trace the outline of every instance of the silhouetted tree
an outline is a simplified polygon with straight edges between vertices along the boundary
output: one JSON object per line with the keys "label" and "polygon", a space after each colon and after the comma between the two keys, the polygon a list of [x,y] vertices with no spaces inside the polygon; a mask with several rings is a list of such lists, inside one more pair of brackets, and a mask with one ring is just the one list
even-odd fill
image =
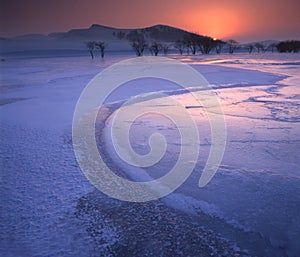
{"label": "silhouetted tree", "polygon": [[279,52],[291,52],[298,53],[300,50],[300,41],[296,40],[292,40],[288,41],[283,41],[277,44],[277,48]]}
{"label": "silhouetted tree", "polygon": [[104,58],[105,51],[106,47],[106,43],[101,41],[97,42],[94,43],[94,44],[96,48],[100,50],[101,56],[101,58]]}
{"label": "silhouetted tree", "polygon": [[180,55],[182,55],[185,48],[185,44],[183,40],[179,40],[175,42],[174,47],[176,49],[179,51]]}
{"label": "silhouetted tree", "polygon": [[223,48],[226,43],[224,41],[220,40],[216,40],[215,43],[215,45],[216,53],[219,54],[221,53]]}
{"label": "silhouetted tree", "polygon": [[246,46],[247,51],[248,49],[248,53],[252,53],[254,48],[254,45],[253,44],[249,44],[247,45]]}
{"label": "silhouetted tree", "polygon": [[184,41],[185,45],[188,50],[189,53],[189,49],[193,55],[195,55],[198,47],[198,43],[200,38],[202,37],[194,33],[191,33],[189,34],[184,37]]}
{"label": "silhouetted tree", "polygon": [[233,54],[235,50],[236,51],[239,47],[239,43],[237,41],[230,39],[232,40],[229,40],[225,43],[228,45],[229,49],[229,53]]}
{"label": "silhouetted tree", "polygon": [[134,35],[130,35],[130,37],[128,38],[130,42],[130,44],[132,48],[135,52],[137,56],[142,56],[146,47],[147,47],[147,44],[143,33],[137,33]]}
{"label": "silhouetted tree", "polygon": [[167,54],[169,51],[170,45],[169,45],[165,43],[165,44],[162,45],[162,47],[164,55],[168,55]]}
{"label": "silhouetted tree", "polygon": [[158,54],[162,49],[162,45],[159,43],[155,41],[153,42],[152,43],[149,48],[150,52],[156,56],[158,55]]}
{"label": "silhouetted tree", "polygon": [[269,50],[270,48],[272,53],[273,53],[277,46],[277,43],[273,43],[269,45],[268,48]]}
{"label": "silhouetted tree", "polygon": [[266,52],[267,48],[268,47],[263,44],[258,42],[259,43],[255,43],[255,45],[254,45],[258,52],[258,53],[263,52],[263,53]]}
{"label": "silhouetted tree", "polygon": [[200,50],[201,53],[204,54],[209,54],[214,47],[216,46],[216,41],[209,37],[202,37],[200,38],[199,38],[197,42],[198,42],[198,46]]}
{"label": "silhouetted tree", "polygon": [[89,41],[85,43],[85,44],[88,49],[92,59],[94,58],[94,54],[93,53],[95,45],[95,42],[93,41]]}

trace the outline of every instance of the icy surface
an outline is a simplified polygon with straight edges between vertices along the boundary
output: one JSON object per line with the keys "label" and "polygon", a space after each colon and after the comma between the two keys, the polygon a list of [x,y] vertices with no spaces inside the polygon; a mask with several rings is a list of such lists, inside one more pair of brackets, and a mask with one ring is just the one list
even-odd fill
{"label": "icy surface", "polygon": [[[107,57],[104,61],[96,60],[92,61],[85,57],[22,59],[9,59],[1,63],[0,108],[1,128],[1,214],[1,236],[0,247],[3,256],[120,256],[129,255],[137,256],[234,256],[298,256],[300,252],[300,163],[299,159],[300,139],[299,113],[300,101],[300,54],[239,54],[215,56],[172,56],[191,65],[208,80],[221,100],[226,119],[228,134],[226,150],[222,164],[213,180],[204,188],[198,188],[198,181],[210,148],[210,128],[204,111],[193,102],[191,95],[170,84],[152,80],[136,81],[123,86],[107,100],[108,112],[107,117],[120,107],[121,103],[138,93],[164,92],[183,102],[198,125],[200,138],[200,156],[192,176],[174,193],[158,201],[141,204],[120,202],[109,198],[97,191],[88,181],[78,167],[72,148],[71,133],[73,111],[82,90],[97,73],[109,65],[125,58],[124,56]],[[180,148],[178,131],[170,121],[154,115],[146,115],[132,124],[131,144],[138,153],[145,154],[149,151],[147,141],[152,132],[157,131],[165,135],[168,145],[166,156],[151,169],[142,170],[151,178],[161,177],[173,165]],[[103,151],[111,161],[111,165],[119,175],[135,178],[135,171],[115,158],[109,139],[105,135],[98,144],[105,143],[106,147]],[[109,127],[98,121],[99,132],[105,134]]]}

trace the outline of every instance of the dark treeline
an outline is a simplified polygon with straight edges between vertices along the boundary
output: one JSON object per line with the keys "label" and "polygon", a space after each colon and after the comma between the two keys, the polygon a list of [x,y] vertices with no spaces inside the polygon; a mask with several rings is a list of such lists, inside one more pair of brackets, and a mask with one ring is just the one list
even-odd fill
{"label": "dark treeline", "polygon": [[[136,32],[134,33],[130,33],[127,37],[128,41],[129,41],[132,48],[138,57],[139,56],[143,55],[145,49],[149,50],[150,54],[157,56],[161,51],[165,56],[169,52],[170,48],[177,49],[181,55],[185,52],[189,54],[195,55],[197,53],[208,54],[215,50],[217,54],[222,52],[223,47],[227,45],[227,43],[221,40],[217,40],[210,37],[204,36],[199,35],[195,33],[186,33],[180,38],[174,42],[163,42],[156,40],[152,40],[151,38],[147,40],[145,35],[142,30],[140,33]],[[234,48],[233,52],[237,48]]]}
{"label": "dark treeline", "polygon": [[284,41],[277,44],[277,46],[276,46],[279,52],[291,52],[298,53],[300,50],[300,41],[294,40],[290,40],[292,41]]}
{"label": "dark treeline", "polygon": [[[209,54],[214,52],[218,54],[226,52],[232,54],[238,51],[251,53],[255,52],[260,53],[264,53],[268,51],[274,52],[275,51],[281,52],[298,53],[300,50],[300,41],[296,40],[292,40],[266,44],[268,43],[259,42],[251,44],[241,44],[234,40],[233,39],[225,41],[211,38],[212,37],[197,35],[199,34],[185,31],[177,31],[174,28],[171,32],[162,26],[156,26],[155,28],[141,29],[133,30],[126,35],[123,31],[114,34],[119,40],[127,40],[137,56],[142,56],[147,49],[150,53],[150,54],[156,56],[160,54],[160,53],[166,55],[170,49],[176,49],[181,56],[183,53],[195,55],[198,53],[203,54]],[[103,42],[90,41],[85,43],[93,60],[94,56],[94,50],[99,50],[102,59],[104,56],[107,44]]]}

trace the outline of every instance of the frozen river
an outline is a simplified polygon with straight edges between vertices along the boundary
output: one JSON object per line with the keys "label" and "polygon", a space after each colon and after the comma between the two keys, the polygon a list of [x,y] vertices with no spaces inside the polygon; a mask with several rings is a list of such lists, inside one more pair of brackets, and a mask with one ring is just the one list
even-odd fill
{"label": "frozen river", "polygon": [[[100,192],[88,181],[77,164],[72,145],[72,119],[77,100],[89,81],[103,69],[128,57],[124,56],[108,57],[103,61],[79,57],[22,59],[11,59],[1,62],[0,106],[1,132],[1,179],[0,248],[3,256],[276,256],[299,256],[300,252],[300,101],[300,54],[244,54],[200,56],[171,56],[190,65],[207,79],[220,101],[226,122],[227,132],[226,148],[222,162],[213,179],[203,188],[198,188],[198,181],[209,153],[211,132],[207,116],[200,106],[194,104],[191,94],[179,89],[171,83],[148,79],[134,81],[123,86],[107,99],[106,124],[100,118],[96,124],[98,134],[104,135],[99,142],[99,149],[119,176],[135,177],[135,170],[117,160],[109,138],[110,121],[122,102],[134,98],[136,94],[162,92],[181,102],[194,120],[199,131],[200,143],[200,154],[192,174],[175,192],[158,200],[142,203],[125,202],[110,198]],[[159,132],[165,137],[168,144],[164,158],[151,169],[142,169],[151,178],[157,178],[164,175],[174,163],[180,152],[179,132],[171,121],[149,113],[131,124],[131,143],[136,152],[144,155],[149,151],[148,138],[153,132]]]}

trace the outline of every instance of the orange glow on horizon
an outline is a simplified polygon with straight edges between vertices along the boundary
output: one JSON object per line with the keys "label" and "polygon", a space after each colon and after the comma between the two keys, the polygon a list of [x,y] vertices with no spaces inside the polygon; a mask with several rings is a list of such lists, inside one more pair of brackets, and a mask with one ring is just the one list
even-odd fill
{"label": "orange glow on horizon", "polygon": [[192,31],[202,35],[209,36],[215,39],[228,39],[231,37],[233,37],[241,31],[242,31],[242,27],[239,21],[240,20],[239,13],[231,9],[221,8],[212,8],[210,9],[204,11],[206,12],[201,12],[194,10],[189,13],[187,21],[190,25]]}
{"label": "orange glow on horizon", "polygon": [[26,4],[21,4],[17,1],[2,1],[1,26],[0,36],[3,37],[37,33],[46,34],[54,32],[65,32],[72,29],[87,28],[94,24],[98,24],[118,28],[143,28],[159,24],[168,25],[222,40],[233,39],[242,42],[257,40],[276,39],[276,40],[299,39],[300,35],[299,26],[300,22],[299,9],[299,0],[276,0],[273,5],[268,1],[255,0],[249,1],[232,0],[220,1],[194,0],[177,1],[171,0],[153,0],[149,1],[131,0],[122,1],[116,0],[94,0],[78,1],[70,6],[69,1],[59,1],[59,5],[51,1],[26,0]]}

